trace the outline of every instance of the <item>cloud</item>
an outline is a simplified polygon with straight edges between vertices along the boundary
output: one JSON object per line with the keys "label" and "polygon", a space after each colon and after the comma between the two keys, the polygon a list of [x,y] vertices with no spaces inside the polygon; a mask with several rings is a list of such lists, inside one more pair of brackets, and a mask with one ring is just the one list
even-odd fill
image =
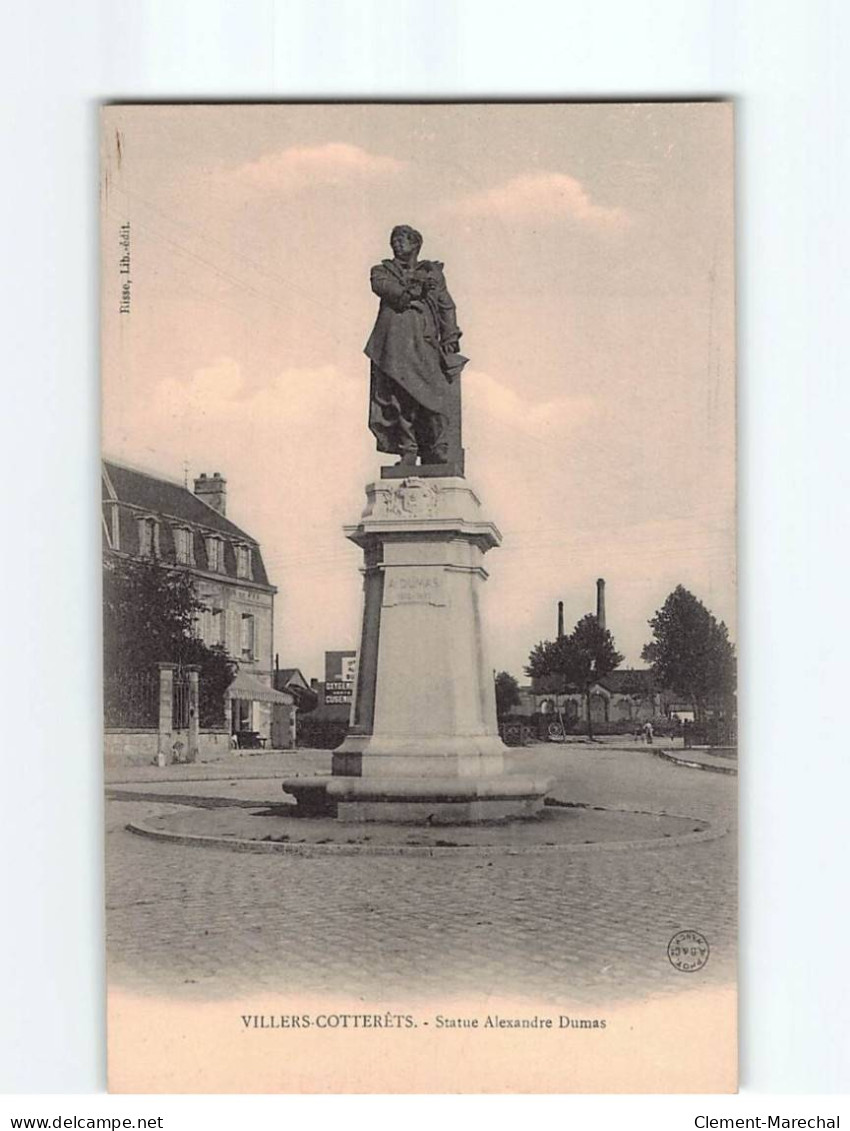
{"label": "cloud", "polygon": [[628,216],[624,209],[616,207],[604,207],[593,202],[586,190],[578,180],[566,174],[549,172],[520,175],[501,185],[461,198],[451,209],[462,216],[492,216],[507,220],[524,221],[537,221],[548,218],[565,218],[597,228],[619,228],[628,224]]}
{"label": "cloud", "polygon": [[371,153],[355,145],[334,142],[312,147],[291,147],[276,153],[266,154],[257,160],[238,167],[227,174],[227,179],[243,187],[261,191],[307,188],[318,184],[336,185],[374,180],[394,176],[405,167],[405,162],[394,158]]}
{"label": "cloud", "polygon": [[565,431],[590,421],[600,409],[596,398],[588,396],[565,396],[534,402],[520,396],[513,387],[509,387],[487,373],[471,368],[464,378],[464,417],[470,431],[485,433],[493,425],[506,429],[519,441],[523,440],[535,443],[550,440],[559,444]]}
{"label": "cloud", "polygon": [[269,577],[280,589],[275,605],[276,646],[288,660],[314,675],[320,672],[322,649],[353,646],[357,640],[361,581],[359,551],[343,537],[342,526],[357,519],[364,502],[363,484],[375,476],[376,461],[366,428],[368,379],[362,371],[347,373],[330,364],[249,374],[236,358],[222,355],[180,377],[166,376],[132,406],[132,429],[123,436],[111,425],[105,436],[107,450],[118,459],[181,480],[183,460],[187,461],[189,479],[202,472],[220,471],[228,481],[227,516],[259,540]]}

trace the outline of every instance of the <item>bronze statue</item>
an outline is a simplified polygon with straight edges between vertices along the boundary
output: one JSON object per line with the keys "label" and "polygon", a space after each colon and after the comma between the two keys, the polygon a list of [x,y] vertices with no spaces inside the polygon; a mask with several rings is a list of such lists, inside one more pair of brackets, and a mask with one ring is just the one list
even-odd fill
{"label": "bronze statue", "polygon": [[460,410],[459,377],[467,359],[458,352],[461,332],[457,324],[455,306],[447,287],[441,262],[417,259],[423,240],[420,233],[405,224],[394,228],[389,241],[394,255],[371,269],[371,287],[380,300],[377,321],[364,351],[371,361],[371,380],[369,426],[376,438],[378,451],[401,455],[397,468],[410,470],[420,460],[423,466],[443,468],[442,474],[463,474],[463,456],[460,442]]}

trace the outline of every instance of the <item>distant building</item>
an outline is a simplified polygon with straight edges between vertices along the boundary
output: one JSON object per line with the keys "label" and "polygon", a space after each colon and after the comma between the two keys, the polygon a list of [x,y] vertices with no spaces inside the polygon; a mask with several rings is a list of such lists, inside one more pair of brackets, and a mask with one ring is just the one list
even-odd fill
{"label": "distant building", "polygon": [[[590,704],[592,721],[600,723],[644,722],[656,719],[666,714],[665,708],[669,695],[656,688],[650,669],[617,669],[591,686]],[[535,711],[543,714],[563,712],[566,721],[587,721],[587,702],[583,690],[566,685],[561,676],[550,676],[532,680],[531,696]]]}
{"label": "distant building", "polygon": [[335,650],[325,652],[325,663],[324,680],[312,679],[311,686],[316,696],[316,705],[311,714],[311,719],[348,723],[353,697],[357,654],[355,650]]}
{"label": "distant building", "polygon": [[304,711],[314,710],[318,700],[317,695],[299,668],[280,668],[276,666],[273,677],[273,685],[277,690],[292,695],[299,710]]}
{"label": "distant building", "polygon": [[[611,723],[644,722],[659,718],[667,713],[672,698],[669,692],[662,691],[655,684],[652,672],[648,669],[617,669],[594,684],[590,690],[590,712],[593,723]],[[583,689],[567,685],[561,676],[552,675],[533,679],[531,689],[523,689],[523,708],[532,707],[532,713],[551,714],[562,712],[566,721],[587,721],[587,700]],[[600,577],[596,583],[596,620],[602,628],[606,628],[606,582]],[[559,600],[557,615],[557,638],[564,636],[564,604]]]}
{"label": "distant building", "polygon": [[230,733],[254,732],[271,745],[288,744],[293,696],[274,689],[272,662],[275,588],[268,579],[259,543],[226,517],[226,480],[217,472],[210,476],[203,474],[194,481],[194,492],[174,481],[104,459],[102,467],[102,528],[104,553],[142,559],[153,558],[169,568],[187,571],[194,579],[198,596],[206,607],[199,617],[198,633],[207,645],[221,645],[238,664],[237,674],[227,693],[225,708],[226,728]]}

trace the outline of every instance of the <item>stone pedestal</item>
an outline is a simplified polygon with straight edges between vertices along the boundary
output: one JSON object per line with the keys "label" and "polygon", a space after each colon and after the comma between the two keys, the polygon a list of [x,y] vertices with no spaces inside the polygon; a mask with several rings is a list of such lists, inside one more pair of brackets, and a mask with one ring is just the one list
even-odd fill
{"label": "stone pedestal", "polygon": [[364,596],[363,619],[350,733],[333,755],[332,779],[293,779],[283,784],[305,810],[335,812],[339,819],[458,823],[531,816],[541,807],[549,782],[507,773],[512,754],[498,736],[493,672],[488,661],[480,612],[480,589],[487,577],[483,556],[502,541],[496,526],[483,516],[478,498],[464,478],[410,477],[400,480],[384,479],[367,486],[367,504],[360,522],[344,531],[364,552]]}

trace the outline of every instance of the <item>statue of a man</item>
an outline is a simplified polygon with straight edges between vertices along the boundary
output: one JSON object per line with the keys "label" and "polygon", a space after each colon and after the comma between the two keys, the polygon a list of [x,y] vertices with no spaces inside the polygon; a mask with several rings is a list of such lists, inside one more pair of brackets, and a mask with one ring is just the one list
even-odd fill
{"label": "statue of a man", "polygon": [[467,359],[458,353],[461,332],[457,325],[455,305],[447,289],[442,263],[418,259],[423,240],[420,233],[405,224],[394,228],[389,241],[394,255],[371,269],[371,287],[380,300],[377,321],[364,351],[371,361],[370,424],[379,451],[401,455],[400,465],[414,467],[418,457],[423,465],[446,464],[453,457],[449,444],[453,433],[459,436],[459,418],[453,431],[451,414],[459,415],[459,396],[452,396],[452,384],[456,382]]}

